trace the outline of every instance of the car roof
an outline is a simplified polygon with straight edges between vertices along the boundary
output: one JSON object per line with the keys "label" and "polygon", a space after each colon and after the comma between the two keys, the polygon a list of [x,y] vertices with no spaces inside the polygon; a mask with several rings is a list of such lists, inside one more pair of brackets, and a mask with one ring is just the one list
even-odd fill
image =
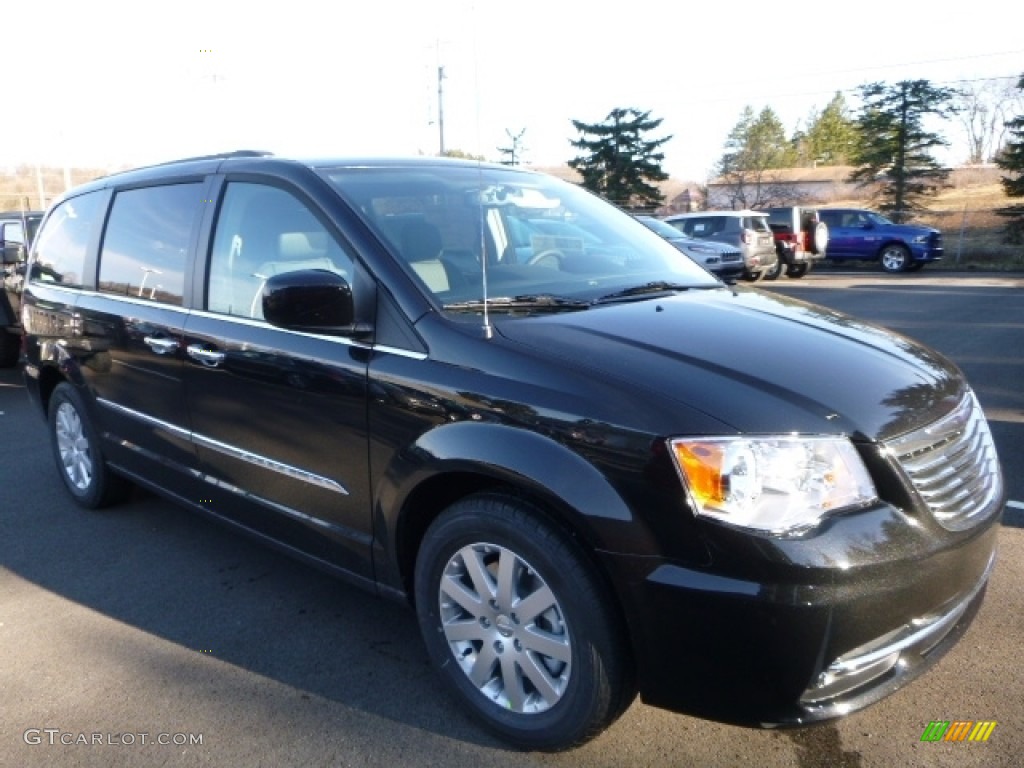
{"label": "car roof", "polygon": [[293,177],[303,169],[312,170],[332,168],[391,168],[462,167],[540,175],[537,171],[495,163],[458,158],[427,156],[348,157],[344,156],[313,158],[286,157],[255,150],[240,150],[217,154],[183,158],[113,173],[75,187],[60,198],[57,202],[99,189],[156,183],[169,178],[198,180],[207,175],[227,172],[252,173],[268,172]]}

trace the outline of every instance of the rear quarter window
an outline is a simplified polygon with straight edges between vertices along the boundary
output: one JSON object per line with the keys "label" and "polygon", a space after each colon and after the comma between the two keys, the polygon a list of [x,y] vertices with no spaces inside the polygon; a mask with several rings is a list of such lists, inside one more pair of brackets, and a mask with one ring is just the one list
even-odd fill
{"label": "rear quarter window", "polygon": [[29,277],[30,282],[56,283],[73,287],[82,287],[88,247],[97,221],[103,196],[99,191],[78,196],[61,202],[51,213],[35,241],[33,260]]}

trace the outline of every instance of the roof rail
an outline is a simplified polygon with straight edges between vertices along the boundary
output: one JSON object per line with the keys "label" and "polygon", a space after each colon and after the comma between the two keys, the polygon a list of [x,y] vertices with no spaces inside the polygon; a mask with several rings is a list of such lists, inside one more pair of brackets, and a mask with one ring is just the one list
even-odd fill
{"label": "roof rail", "polygon": [[227,152],[176,159],[162,163],[156,164],[157,166],[190,162],[236,158],[249,157],[261,157],[272,156],[273,152],[257,150],[237,150]]}

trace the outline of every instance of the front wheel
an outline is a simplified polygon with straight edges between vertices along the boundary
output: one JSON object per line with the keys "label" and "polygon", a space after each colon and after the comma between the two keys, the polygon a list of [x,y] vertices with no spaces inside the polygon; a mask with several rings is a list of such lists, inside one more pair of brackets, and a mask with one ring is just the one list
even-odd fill
{"label": "front wheel", "polygon": [[898,244],[891,244],[884,247],[880,254],[880,260],[883,270],[890,273],[898,273],[906,270],[911,262],[909,250],[905,246]]}
{"label": "front wheel", "polygon": [[611,600],[577,546],[524,501],[496,495],[479,495],[459,501],[443,513],[427,530],[415,566],[415,594],[417,614],[429,655],[448,686],[464,706],[488,728],[523,749],[561,750],[581,744],[598,735],[624,711],[636,694],[620,621],[611,607]]}
{"label": "front wheel", "polygon": [[770,281],[777,280],[781,275],[785,274],[787,268],[785,263],[780,257],[774,266],[763,272],[763,279]]}
{"label": "front wheel", "polygon": [[72,385],[62,381],[54,390],[49,400],[48,419],[53,454],[62,480],[75,501],[81,506],[90,509],[100,508],[120,500],[130,487],[128,481],[110,471],[105,462],[97,434],[90,421],[81,397]]}
{"label": "front wheel", "polygon": [[743,279],[749,282],[759,282],[765,278],[766,270],[753,271],[748,269],[743,272]]}

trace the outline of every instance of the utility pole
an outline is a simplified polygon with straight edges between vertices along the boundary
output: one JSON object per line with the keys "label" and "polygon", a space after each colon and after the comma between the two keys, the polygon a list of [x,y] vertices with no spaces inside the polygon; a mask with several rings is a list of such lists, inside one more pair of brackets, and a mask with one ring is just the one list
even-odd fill
{"label": "utility pole", "polygon": [[439,154],[443,156],[445,151],[443,108],[443,81],[445,77],[443,66],[438,66],[438,115],[439,137]]}

